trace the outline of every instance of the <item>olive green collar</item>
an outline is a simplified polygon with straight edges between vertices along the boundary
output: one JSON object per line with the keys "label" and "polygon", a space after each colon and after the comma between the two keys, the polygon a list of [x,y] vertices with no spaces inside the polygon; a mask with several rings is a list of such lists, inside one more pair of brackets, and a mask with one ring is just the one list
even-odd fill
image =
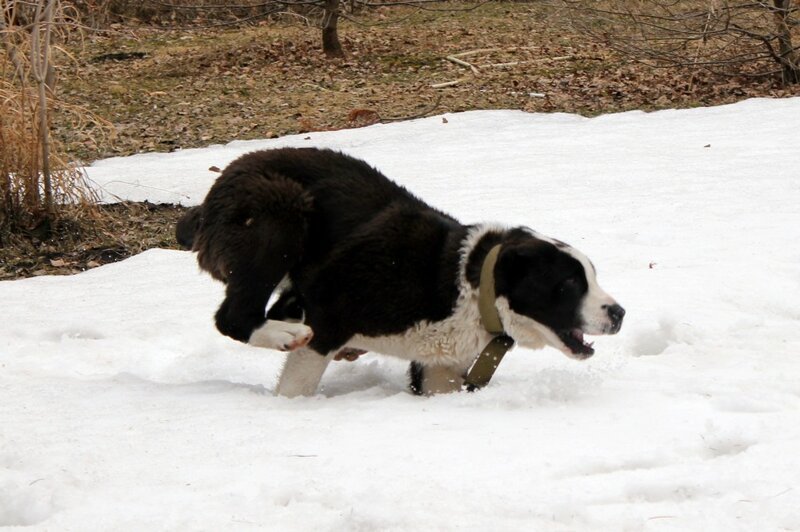
{"label": "olive green collar", "polygon": [[501,245],[499,244],[491,248],[485,258],[481,269],[479,285],[479,309],[482,323],[487,332],[494,334],[502,334],[504,330],[496,305],[496,299],[494,277],[494,271]]}
{"label": "olive green collar", "polygon": [[493,337],[479,355],[464,379],[468,392],[484,387],[489,382],[503,357],[514,345],[514,340],[505,333],[496,305],[496,300],[494,271],[501,245],[497,244],[489,251],[482,265],[480,277],[478,305],[483,326]]}

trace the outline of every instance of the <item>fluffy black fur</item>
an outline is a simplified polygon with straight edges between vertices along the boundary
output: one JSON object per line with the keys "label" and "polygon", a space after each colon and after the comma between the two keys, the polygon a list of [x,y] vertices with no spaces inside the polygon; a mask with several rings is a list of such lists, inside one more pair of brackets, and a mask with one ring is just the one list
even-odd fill
{"label": "fluffy black fur", "polygon": [[[400,333],[420,320],[438,321],[448,316],[458,295],[457,270],[459,247],[467,229],[447,215],[435,210],[364,162],[331,150],[286,148],[247,154],[228,165],[209,192],[202,206],[189,211],[177,226],[179,241],[192,244],[202,268],[227,284],[226,297],[216,315],[217,328],[224,334],[244,342],[266,319],[264,311],[268,298],[287,273],[293,286],[270,311],[270,318],[297,317],[305,312],[304,322],[315,331],[310,347],[323,354],[340,347],[354,334],[373,336]],[[289,302],[294,303],[294,313],[287,308]]]}

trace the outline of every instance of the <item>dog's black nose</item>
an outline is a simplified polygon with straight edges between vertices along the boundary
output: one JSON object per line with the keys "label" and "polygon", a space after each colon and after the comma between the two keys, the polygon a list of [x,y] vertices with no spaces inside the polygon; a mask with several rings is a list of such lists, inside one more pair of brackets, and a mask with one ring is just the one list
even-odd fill
{"label": "dog's black nose", "polygon": [[622,321],[625,315],[625,309],[618,304],[613,304],[608,307],[607,311],[612,324],[613,332],[617,332],[621,327]]}

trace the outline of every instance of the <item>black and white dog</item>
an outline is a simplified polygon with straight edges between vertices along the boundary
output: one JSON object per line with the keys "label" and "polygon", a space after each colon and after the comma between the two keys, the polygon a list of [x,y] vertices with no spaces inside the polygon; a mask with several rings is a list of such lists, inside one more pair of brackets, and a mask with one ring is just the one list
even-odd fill
{"label": "black and white dog", "polygon": [[[481,268],[489,250],[500,244],[494,271],[495,306],[505,332],[525,347],[535,349],[550,345],[575,358],[584,360],[595,352],[583,335],[615,334],[620,329],[625,310],[598,286],[594,265],[576,249],[526,228],[506,228],[494,225],[467,226],[429,206],[361,160],[331,150],[286,148],[248,153],[230,164],[211,188],[203,204],[188,211],[177,225],[178,242],[198,253],[199,266],[227,285],[225,298],[216,314],[216,325],[221,333],[251,345],[290,351],[276,390],[281,396],[313,395],[330,360],[342,349],[371,351],[411,360],[411,388],[415,393],[426,394],[461,390],[463,376],[492,335],[483,328],[477,304]],[[281,295],[267,312],[267,302],[276,288]]]}

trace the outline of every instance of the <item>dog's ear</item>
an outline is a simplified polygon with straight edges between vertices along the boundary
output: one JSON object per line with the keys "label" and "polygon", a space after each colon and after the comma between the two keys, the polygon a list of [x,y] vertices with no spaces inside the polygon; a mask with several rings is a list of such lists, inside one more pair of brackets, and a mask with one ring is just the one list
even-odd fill
{"label": "dog's ear", "polygon": [[495,269],[495,289],[497,296],[506,296],[514,299],[515,295],[528,301],[538,301],[542,302],[549,297],[548,287],[552,281],[554,266],[556,262],[557,249],[550,243],[536,239],[527,239],[520,242],[507,243],[501,249]]}
{"label": "dog's ear", "polygon": [[495,269],[495,277],[503,277],[521,278],[531,271],[535,271],[543,265],[546,259],[547,243],[537,240],[530,240],[525,242],[512,243],[508,243],[503,246],[500,251]]}

